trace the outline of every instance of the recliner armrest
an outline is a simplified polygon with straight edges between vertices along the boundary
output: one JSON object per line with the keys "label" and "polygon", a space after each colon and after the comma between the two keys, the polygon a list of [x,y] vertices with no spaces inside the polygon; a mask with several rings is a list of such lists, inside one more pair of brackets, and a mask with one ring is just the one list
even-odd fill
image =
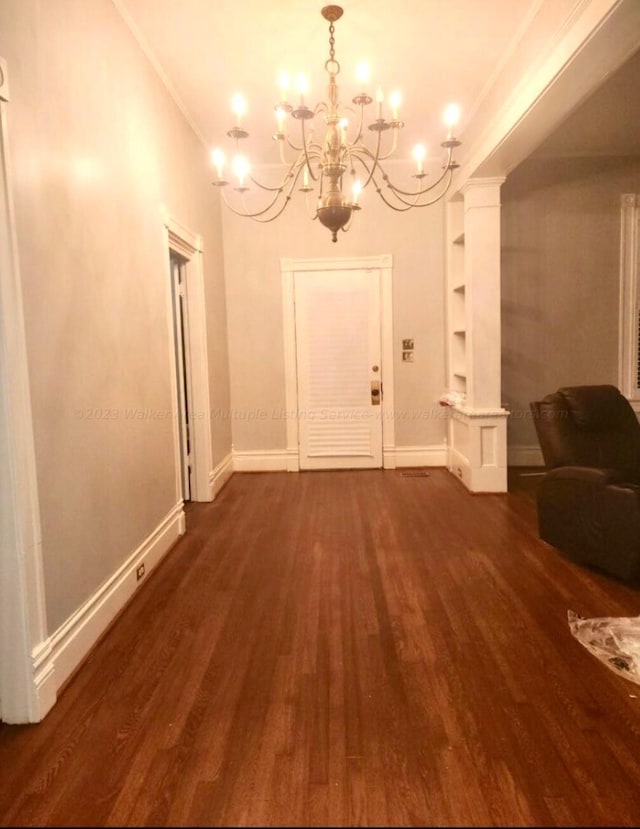
{"label": "recliner armrest", "polygon": [[564,466],[557,467],[547,472],[546,477],[549,480],[573,480],[595,485],[621,484],[625,482],[625,477],[622,471],[613,469],[592,467],[576,466]]}

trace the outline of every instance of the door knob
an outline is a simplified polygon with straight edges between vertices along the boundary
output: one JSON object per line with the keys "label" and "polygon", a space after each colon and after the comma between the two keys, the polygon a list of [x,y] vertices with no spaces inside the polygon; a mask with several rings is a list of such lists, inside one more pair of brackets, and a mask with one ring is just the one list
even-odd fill
{"label": "door knob", "polygon": [[371,380],[371,401],[372,405],[380,405],[381,388],[381,384],[379,380]]}

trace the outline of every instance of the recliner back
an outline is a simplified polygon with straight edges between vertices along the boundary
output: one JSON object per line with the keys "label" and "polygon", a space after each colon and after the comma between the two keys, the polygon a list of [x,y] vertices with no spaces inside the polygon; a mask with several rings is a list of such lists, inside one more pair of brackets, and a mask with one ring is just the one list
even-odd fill
{"label": "recliner back", "polygon": [[530,404],[544,460],[548,469],[563,466],[582,466],[613,469],[621,471],[629,482],[640,482],[640,424],[629,402],[614,385],[594,385],[587,386],[563,387],[556,392]]}

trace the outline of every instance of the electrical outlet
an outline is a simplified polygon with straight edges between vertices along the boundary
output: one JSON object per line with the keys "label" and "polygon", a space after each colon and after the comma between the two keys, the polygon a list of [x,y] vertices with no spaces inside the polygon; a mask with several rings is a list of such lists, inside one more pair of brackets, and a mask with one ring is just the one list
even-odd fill
{"label": "electrical outlet", "polygon": [[145,574],[145,565],[146,564],[142,563],[137,567],[136,572],[137,580],[140,580]]}

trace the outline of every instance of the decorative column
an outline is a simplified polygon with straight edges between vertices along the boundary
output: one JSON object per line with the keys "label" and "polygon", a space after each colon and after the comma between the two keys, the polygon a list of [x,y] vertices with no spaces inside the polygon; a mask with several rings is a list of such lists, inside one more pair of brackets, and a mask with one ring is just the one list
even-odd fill
{"label": "decorative column", "polygon": [[464,252],[464,353],[465,399],[452,407],[449,441],[449,469],[473,492],[507,492],[506,410],[501,405],[500,212],[500,188],[505,178],[499,178],[471,179],[463,186],[464,206],[463,248]]}

